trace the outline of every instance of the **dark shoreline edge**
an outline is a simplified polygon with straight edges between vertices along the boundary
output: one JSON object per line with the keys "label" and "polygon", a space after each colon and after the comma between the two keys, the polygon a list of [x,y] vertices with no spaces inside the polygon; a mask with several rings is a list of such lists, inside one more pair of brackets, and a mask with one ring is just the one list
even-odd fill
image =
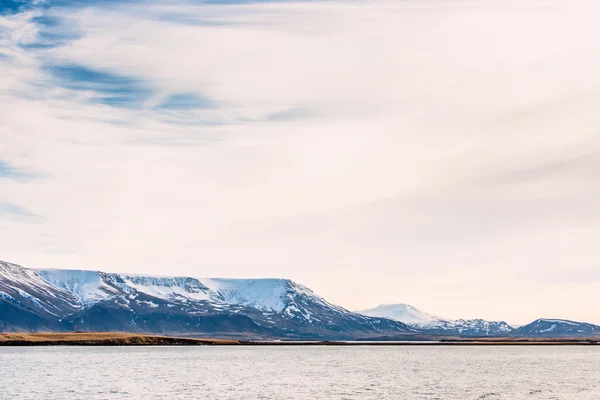
{"label": "dark shoreline edge", "polygon": [[203,339],[118,333],[99,332],[95,333],[8,333],[0,334],[0,347],[8,346],[17,347],[58,346],[600,346],[600,338],[588,338],[540,339],[536,338],[512,339],[489,338],[485,339],[448,339],[438,338],[428,341],[371,341],[367,340],[349,341],[280,341]]}
{"label": "dark shoreline edge", "polygon": [[102,341],[40,341],[36,342],[26,341],[7,341],[5,342],[0,342],[0,347],[43,347],[66,346],[93,347],[151,347],[162,346],[185,347],[212,346],[244,346],[261,347],[318,346],[371,347],[378,347],[382,346],[393,347],[403,346],[416,347],[443,347],[452,346],[456,347],[473,346],[540,346],[544,347],[551,346],[600,346],[600,342],[443,342],[429,343],[425,342],[421,343],[404,342],[365,342],[361,343],[351,342],[305,342],[301,343],[287,342],[249,342],[241,341],[237,343],[210,343],[206,342],[198,343],[186,343],[180,342],[176,343],[172,342],[168,343],[122,343]]}

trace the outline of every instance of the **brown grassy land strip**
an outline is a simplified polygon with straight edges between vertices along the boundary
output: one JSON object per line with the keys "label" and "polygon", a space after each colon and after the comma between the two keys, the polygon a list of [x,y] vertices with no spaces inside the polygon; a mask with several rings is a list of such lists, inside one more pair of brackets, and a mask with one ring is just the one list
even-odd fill
{"label": "brown grassy land strip", "polygon": [[146,345],[217,345],[238,344],[239,342],[232,340],[206,339],[198,339],[145,335],[115,332],[88,332],[74,333],[8,333],[0,334],[0,346],[38,346],[61,345],[115,346]]}
{"label": "brown grassy land strip", "polygon": [[240,340],[202,339],[179,337],[172,337],[113,332],[72,332],[68,333],[0,333],[0,346],[55,346],[59,345],[82,346],[148,346],[157,345],[188,346],[215,345],[288,346],[430,346],[521,346],[525,345],[546,346],[585,345],[600,345],[600,337],[590,338],[557,339],[521,338],[479,338],[475,339],[453,338],[439,338],[435,341],[357,341],[353,342],[335,341],[262,341]]}

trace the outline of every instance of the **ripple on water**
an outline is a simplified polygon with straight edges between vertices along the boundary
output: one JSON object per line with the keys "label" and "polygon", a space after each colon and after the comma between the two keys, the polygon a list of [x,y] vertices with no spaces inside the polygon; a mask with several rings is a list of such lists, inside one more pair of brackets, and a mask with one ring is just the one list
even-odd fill
{"label": "ripple on water", "polygon": [[538,400],[559,399],[600,400],[600,348],[594,347],[305,347],[290,347],[110,347],[100,348],[78,347],[0,348],[0,398],[25,400],[120,399],[187,399],[209,398],[228,400],[264,399],[289,400],[337,399],[360,400],[403,399],[484,400],[525,399]]}

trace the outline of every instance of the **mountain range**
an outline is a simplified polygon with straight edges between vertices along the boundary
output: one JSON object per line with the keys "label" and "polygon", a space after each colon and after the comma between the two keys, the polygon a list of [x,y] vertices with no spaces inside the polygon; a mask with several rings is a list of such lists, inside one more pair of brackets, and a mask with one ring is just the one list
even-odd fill
{"label": "mountain range", "polygon": [[389,319],[365,316],[329,303],[306,287],[285,279],[200,279],[189,277],[160,277],[77,270],[35,270],[0,261],[0,331],[68,331],[72,330],[91,331],[120,331],[195,336],[304,339],[308,338],[341,340],[386,335],[414,335],[420,332],[403,323]]}
{"label": "mountain range", "polygon": [[357,312],[365,315],[386,318],[402,322],[414,328],[427,332],[432,335],[447,336],[476,337],[553,338],[561,338],[590,337],[600,335],[600,326],[587,323],[560,319],[538,319],[526,325],[515,327],[510,325],[504,321],[488,321],[481,319],[447,319],[429,314],[407,304],[385,304],[377,307]]}
{"label": "mountain range", "polygon": [[412,339],[424,339],[442,336],[486,337],[583,337],[600,335],[600,326],[564,320],[541,319],[516,329],[503,321],[465,320],[452,320],[436,317],[405,304],[385,305],[356,313],[330,303],[305,286],[286,279],[206,279],[190,277],[163,277],[81,270],[28,269],[15,264],[0,261],[0,332],[21,331],[120,331],[196,337],[232,337],[249,339],[334,340],[375,340],[379,338]]}
{"label": "mountain range", "polygon": [[370,316],[387,318],[403,322],[410,326],[433,334],[453,336],[502,336],[510,334],[515,329],[504,321],[486,321],[482,319],[464,319],[452,320],[439,317],[421,311],[411,305],[403,304],[386,304],[371,309],[359,311],[361,314]]}

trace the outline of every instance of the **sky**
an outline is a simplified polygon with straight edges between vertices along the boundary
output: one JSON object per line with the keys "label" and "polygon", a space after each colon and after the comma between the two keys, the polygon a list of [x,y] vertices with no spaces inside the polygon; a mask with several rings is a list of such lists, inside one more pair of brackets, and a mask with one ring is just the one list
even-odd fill
{"label": "sky", "polygon": [[385,303],[408,303],[441,317],[501,319],[518,325],[542,317],[600,322],[600,29],[598,0],[372,0],[291,2],[282,0],[215,1],[93,0],[2,0],[0,7],[0,259],[33,268],[60,268],[203,277],[283,277],[303,283],[330,301],[356,311]]}

